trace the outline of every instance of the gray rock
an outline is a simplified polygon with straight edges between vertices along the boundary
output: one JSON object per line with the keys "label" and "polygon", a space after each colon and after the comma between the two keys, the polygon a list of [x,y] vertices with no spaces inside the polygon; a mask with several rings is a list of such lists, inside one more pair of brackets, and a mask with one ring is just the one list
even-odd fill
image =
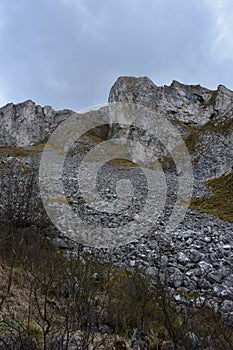
{"label": "gray rock", "polygon": [[224,300],[222,304],[222,311],[225,313],[233,313],[233,301],[231,300]]}
{"label": "gray rock", "polygon": [[63,238],[55,237],[57,238],[52,238],[51,241],[52,245],[53,244],[57,247],[61,249],[67,249],[71,248],[71,242],[70,242]]}
{"label": "gray rock", "polygon": [[184,276],[182,272],[180,272],[180,270],[176,268],[175,269],[174,273],[170,276],[170,278],[176,288],[180,287],[182,284],[184,280]]}
{"label": "gray rock", "polygon": [[131,339],[132,348],[135,350],[148,350],[149,348],[149,340],[147,334],[142,330],[137,328],[136,330],[135,328],[133,335]]}
{"label": "gray rock", "polygon": [[220,283],[222,280],[222,275],[221,271],[214,271],[208,275],[207,278],[211,283]]}
{"label": "gray rock", "polygon": [[72,111],[67,110],[55,112],[50,106],[40,107],[30,100],[24,102],[16,105],[10,103],[0,109],[0,122],[1,126],[0,133],[0,147],[7,147],[11,146],[20,147],[27,147],[43,141],[46,136],[63,120],[72,114]]}
{"label": "gray rock", "polygon": [[[225,222],[213,217],[188,210],[184,220],[174,232],[166,232],[166,225],[173,207],[177,192],[173,170],[170,164],[165,172],[167,187],[167,202],[162,217],[155,220],[153,216],[147,219],[151,224],[151,231],[126,247],[120,247],[112,251],[99,252],[102,259],[125,268],[139,268],[155,280],[160,276],[161,282],[169,284],[169,290],[174,292],[176,288],[185,288],[231,300],[233,283],[232,268],[233,261],[232,242],[233,224]],[[153,110],[167,118],[178,130],[187,143],[192,138],[199,140],[195,147],[190,151],[194,167],[195,184],[194,196],[211,195],[203,180],[232,173],[233,159],[233,132],[230,126],[222,132],[223,125],[232,125],[233,92],[220,85],[215,92],[196,85],[188,86],[175,81],[169,86],[159,87],[146,77],[142,78],[120,77],[110,90],[109,101],[138,103]],[[142,207],[145,202],[146,190],[142,188],[142,178],[134,171],[106,165],[98,180],[101,195],[107,200],[112,201],[116,199],[116,184],[119,177],[125,178],[126,173],[137,189],[133,194],[131,211],[127,208],[119,217],[105,213],[97,214],[90,205],[76,203],[83,198],[76,186],[77,178],[77,165],[82,161],[85,151],[77,151],[81,145],[88,148],[96,146],[95,141],[86,138],[74,145],[64,164],[64,188],[76,205],[72,206],[87,222],[106,227],[114,227],[127,224],[130,219],[137,225]],[[0,109],[0,147],[22,147],[30,153],[37,143],[43,142],[60,123],[72,114],[71,110],[55,111],[49,106],[41,107],[29,100],[17,105],[9,104]],[[10,203],[11,212],[17,209],[22,216],[22,203],[28,188],[23,169],[29,170],[34,166],[38,170],[39,157],[24,156],[20,158],[6,153],[0,160],[0,189],[1,195],[0,212],[1,220],[7,217],[7,212]],[[152,144],[161,156],[163,162],[163,156],[167,156],[166,151],[149,135],[136,130],[127,131],[129,137],[135,136],[142,145]],[[96,131],[96,135],[104,138],[121,134],[122,130],[113,125]],[[37,186],[32,197],[35,205],[30,205],[32,222],[40,211],[34,208],[44,209],[39,201],[39,192]],[[73,248],[69,241],[60,237],[57,232],[52,237],[52,242],[61,249],[69,250]],[[106,109],[92,112],[94,117],[105,116]],[[84,249],[86,254],[97,253],[89,247]],[[11,181],[7,183],[4,171],[11,175]],[[132,151],[133,156],[138,157],[138,149]],[[50,223],[46,221],[46,231],[50,229]],[[223,307],[229,311],[229,302]],[[61,214],[60,221],[65,220]],[[90,181],[87,175],[86,182]]]}
{"label": "gray rock", "polygon": [[[142,105],[155,111],[168,119],[178,127],[181,134],[188,137],[188,131],[185,125],[191,125],[194,129],[212,122],[213,127],[224,122],[232,119],[233,92],[220,85],[216,91],[212,91],[197,85],[185,85],[175,81],[170,86],[158,87],[147,77],[138,78],[130,77],[119,77],[111,89],[109,96],[109,102],[128,102]],[[220,176],[231,171],[233,164],[233,141],[232,132],[229,131],[228,135],[224,136],[207,129],[200,138],[198,147],[192,155],[196,165],[194,170],[197,177],[204,179]],[[198,193],[198,188],[194,190]],[[113,130],[110,134],[114,134]]]}
{"label": "gray rock", "polygon": [[196,334],[192,332],[188,332],[186,335],[186,340],[185,344],[187,348],[194,349],[198,349],[196,350],[200,349],[201,343],[201,341]]}
{"label": "gray rock", "polygon": [[183,265],[187,264],[189,262],[189,258],[182,252],[180,252],[177,254],[177,258],[178,262],[182,264]]}
{"label": "gray rock", "polygon": [[190,260],[194,262],[197,262],[204,257],[204,254],[200,253],[198,250],[194,249],[190,249],[189,254],[190,252]]}
{"label": "gray rock", "polygon": [[202,261],[198,263],[199,268],[200,266],[201,273],[206,275],[208,273],[212,272],[213,268],[212,265],[204,261]]}

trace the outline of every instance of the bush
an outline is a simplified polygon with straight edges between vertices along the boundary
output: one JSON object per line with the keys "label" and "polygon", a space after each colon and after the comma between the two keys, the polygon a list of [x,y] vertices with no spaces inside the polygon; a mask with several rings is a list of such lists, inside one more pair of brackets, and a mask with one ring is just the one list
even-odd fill
{"label": "bush", "polygon": [[150,349],[157,349],[166,341],[172,341],[174,349],[198,349],[207,347],[215,349],[230,349],[233,341],[232,327],[223,321],[221,313],[216,313],[207,305],[198,308],[177,303],[173,297],[169,296],[164,285],[158,280],[156,285],[152,285],[150,281],[139,272],[123,270],[86,257],[80,248],[75,258],[67,258],[64,253],[53,246],[46,239],[42,239],[40,232],[33,228],[16,228],[11,225],[1,227],[0,236],[1,263],[0,276],[0,349],[68,349],[71,343],[76,342],[83,349],[88,349],[92,343],[106,344],[106,338],[112,339],[112,345],[118,335],[118,344],[125,344],[124,339],[130,339],[135,329],[141,329],[150,339]]}

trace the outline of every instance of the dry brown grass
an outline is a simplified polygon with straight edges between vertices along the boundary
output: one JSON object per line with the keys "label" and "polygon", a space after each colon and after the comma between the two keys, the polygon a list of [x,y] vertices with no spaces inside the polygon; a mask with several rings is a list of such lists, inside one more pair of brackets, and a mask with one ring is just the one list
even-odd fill
{"label": "dry brown grass", "polygon": [[112,159],[106,163],[116,167],[121,167],[138,168],[139,166],[137,164],[127,159],[115,158],[117,159]]}
{"label": "dry brown grass", "polygon": [[25,157],[30,157],[34,154],[40,153],[44,151],[43,150],[46,144],[45,142],[41,142],[43,143],[38,143],[34,145],[31,149],[26,149],[22,147],[0,147],[0,156],[9,155],[21,159]]}

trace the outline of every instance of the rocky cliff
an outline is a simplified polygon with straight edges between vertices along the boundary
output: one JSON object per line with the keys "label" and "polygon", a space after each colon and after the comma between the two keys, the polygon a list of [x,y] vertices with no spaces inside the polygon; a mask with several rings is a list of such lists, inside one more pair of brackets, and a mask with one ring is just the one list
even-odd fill
{"label": "rocky cliff", "polygon": [[230,172],[233,166],[233,92],[222,85],[218,86],[217,90],[212,91],[197,85],[185,85],[173,80],[171,86],[158,87],[147,77],[140,78],[124,77],[119,77],[111,89],[109,96],[109,102],[127,102],[139,104],[149,108],[166,117],[178,128],[184,139],[187,147],[192,157],[196,177],[203,180],[220,176]]}
{"label": "rocky cliff", "polygon": [[174,80],[170,86],[158,87],[147,77],[140,78],[126,77],[119,77],[109,92],[109,102],[129,102],[141,104],[154,110],[172,120],[177,120],[189,125],[196,125],[201,126],[213,120],[221,122],[228,118],[232,118],[233,92],[222,85],[218,86],[217,90],[212,91],[198,85],[185,85]]}
{"label": "rocky cliff", "polygon": [[[140,78],[126,77],[119,77],[111,89],[109,96],[109,102],[127,102],[139,104],[149,108],[155,111],[169,120],[176,126],[182,135],[186,143],[188,149],[192,156],[196,175],[203,180],[221,176],[222,174],[230,173],[233,166],[233,92],[221,85],[214,91],[204,88],[199,85],[185,85],[173,80],[171,86],[158,87],[147,77]],[[57,126],[62,121],[69,117],[73,112],[69,110],[55,111],[49,106],[42,107],[37,105],[32,101],[29,100],[16,105],[10,103],[0,109],[0,147],[18,147],[27,148],[36,144],[43,142],[46,138]]]}
{"label": "rocky cliff", "polygon": [[58,111],[54,111],[51,106],[41,107],[30,100],[15,105],[10,103],[0,109],[0,147],[23,147],[23,148],[31,146],[43,141],[52,131],[58,124],[72,114],[72,111],[68,110]]}
{"label": "rocky cliff", "polygon": [[[158,87],[148,78],[120,77],[112,87],[109,96],[109,102],[126,102],[139,104],[149,108],[169,120],[182,136],[191,156],[195,179],[195,189],[194,196],[199,197],[191,201],[191,208],[212,215],[205,215],[189,209],[186,218],[174,232],[168,235],[164,230],[171,204],[167,203],[163,216],[154,223],[154,217],[150,218],[155,230],[149,236],[147,231],[143,238],[111,253],[102,252],[104,259],[128,267],[138,267],[154,278],[159,267],[169,275],[169,285],[173,291],[179,289],[183,295],[189,290],[197,290],[203,293],[207,292],[226,298],[224,306],[228,312],[232,312],[233,300],[232,248],[233,216],[232,200],[233,192],[232,170],[233,164],[233,92],[221,85],[214,92],[198,85],[185,85],[175,81],[170,86]],[[47,138],[60,122],[72,115],[71,110],[55,111],[50,107],[40,107],[30,100],[17,105],[9,104],[0,109],[0,151],[1,163],[0,189],[1,195],[0,216],[1,222],[10,217],[21,219],[41,225],[39,194],[36,185],[37,179],[32,181],[31,172],[37,173],[39,159]],[[78,189],[69,190],[75,182],[74,167],[92,147],[109,138],[117,135],[122,131],[115,125],[100,128],[87,135],[86,139],[76,144],[65,161],[64,184],[69,202],[74,204],[80,215],[87,215],[88,219],[102,225],[111,227],[137,218],[143,202],[143,188],[134,193],[134,207],[136,214],[131,210],[126,211],[120,216],[114,217],[103,214],[96,215],[82,197]],[[100,173],[98,190],[104,198],[112,200],[116,198],[116,179],[110,182],[116,169],[121,179],[127,173],[136,185],[143,183],[140,176],[129,162],[122,162],[123,155],[104,166],[104,171]],[[160,159],[168,185],[176,164],[166,152]],[[50,237],[47,218],[44,227],[46,236],[64,249],[69,247],[69,242],[57,232]],[[140,130],[133,133],[135,138],[143,142],[142,135]],[[55,205],[66,205],[58,198],[52,198]],[[94,116],[105,112],[101,110],[90,113]],[[173,187],[171,187],[169,196],[174,199]],[[137,156],[132,149],[133,158]]]}
{"label": "rocky cliff", "polygon": [[[184,85],[174,80],[170,86],[158,87],[147,77],[136,78],[132,77],[119,77],[111,89],[109,95],[109,102],[123,102],[141,105],[157,113],[171,122],[184,140],[192,160],[195,183],[193,197],[207,197],[210,193],[206,182],[211,181],[216,190],[217,183],[222,189],[226,178],[227,186],[231,188],[231,177],[233,166],[233,92],[220,84],[216,90],[209,90],[199,85]],[[57,126],[73,114],[71,110],[54,111],[50,106],[43,107],[36,105],[33,101],[29,100],[16,105],[10,103],[0,109],[0,151],[2,164],[13,160],[24,169],[37,158],[38,160],[48,137]],[[88,149],[102,141],[117,136],[121,132],[116,124],[110,127],[106,126],[93,130],[87,137],[81,140],[81,146],[74,145],[72,152],[77,153],[75,149],[80,150]],[[165,171],[175,169],[175,165],[170,154],[166,150],[165,144],[158,157]],[[145,145],[153,143],[158,148],[155,140],[150,140],[150,136],[146,136],[134,130],[133,135]],[[204,212],[212,213],[213,202],[210,209],[200,202],[192,202],[200,211],[204,205]],[[140,153],[136,146],[130,150],[133,161],[137,162]],[[217,217],[233,220],[231,212],[227,216],[222,214],[217,210]],[[102,108],[98,113],[104,113]],[[223,188],[223,194],[227,188]],[[232,200],[226,200],[228,204]],[[215,178],[217,182],[213,182]]]}
{"label": "rocky cliff", "polygon": [[[167,118],[179,132],[183,139],[191,156],[194,174],[196,180],[195,184],[194,197],[208,196],[208,190],[205,185],[205,181],[231,176],[233,167],[233,92],[220,84],[216,90],[209,90],[199,85],[184,85],[174,80],[170,86],[158,87],[147,77],[136,78],[132,77],[119,77],[111,89],[109,95],[109,102],[121,102],[132,103],[144,106],[154,111],[163,117]],[[43,107],[36,105],[33,101],[29,100],[16,105],[10,103],[0,109],[0,150],[2,164],[9,161],[9,157],[13,157],[18,163],[24,166],[32,162],[32,156],[40,155],[48,137],[57,126],[73,114],[71,110],[54,111],[50,106]],[[82,146],[87,149],[103,140],[119,135],[119,126],[113,125],[110,129],[106,126],[93,131],[91,137],[81,141]],[[164,146],[159,158],[164,170],[171,169],[175,166],[171,156]],[[144,145],[157,141],[149,140],[143,135],[134,132],[134,137],[138,138]],[[140,151],[134,146],[131,150],[131,156],[136,163]],[[200,208],[200,202],[197,207]],[[105,113],[100,111],[97,113]]]}

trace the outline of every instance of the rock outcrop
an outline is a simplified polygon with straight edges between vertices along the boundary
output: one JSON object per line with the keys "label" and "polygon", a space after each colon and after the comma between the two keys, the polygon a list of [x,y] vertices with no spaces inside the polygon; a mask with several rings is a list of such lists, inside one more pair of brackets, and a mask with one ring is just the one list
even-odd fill
{"label": "rock outcrop", "polygon": [[222,85],[219,85],[217,89],[213,91],[200,86],[201,85],[188,85],[182,84],[176,81],[172,82],[171,86],[158,87],[147,77],[140,78],[128,77],[119,77],[109,92],[109,102],[127,102],[141,104],[154,110],[164,116],[172,120],[177,120],[187,124],[202,126],[210,121],[218,114],[218,118],[222,121],[222,118],[232,117],[233,99],[233,92]]}
{"label": "rock outcrop", "polygon": [[[175,81],[172,82],[171,86],[157,87],[149,78],[119,77],[111,89],[109,96],[109,102],[122,102],[139,104],[151,109],[162,116],[166,117],[179,131],[185,142],[193,161],[195,177],[202,180],[218,177],[231,172],[233,165],[233,92],[222,85],[218,86],[217,90],[212,91],[197,85],[185,85]],[[118,129],[113,132],[118,132]]]}
{"label": "rock outcrop", "polygon": [[58,111],[54,111],[51,106],[41,107],[30,100],[15,105],[10,103],[0,109],[0,147],[28,147],[43,141],[56,127],[59,123],[69,117],[73,112],[69,110]]}
{"label": "rock outcrop", "polygon": [[[233,316],[233,293],[232,250],[233,214],[228,210],[227,222],[215,217],[189,210],[185,219],[175,231],[168,234],[165,229],[165,224],[172,205],[169,200],[174,198],[173,187],[170,185],[169,199],[162,218],[156,219],[150,217],[153,233],[145,232],[145,236],[135,242],[110,252],[100,251],[102,258],[117,265],[133,268],[138,267],[154,279],[159,274],[168,278],[170,289],[182,303],[189,302],[183,297],[191,291],[198,291],[198,302],[202,301],[200,296],[204,293],[224,300],[223,309]],[[192,159],[195,178],[195,196],[200,197],[211,196],[211,191],[206,186],[205,181],[209,179],[217,179],[222,176],[228,187],[222,193],[223,201],[232,194],[233,145],[233,92],[220,84],[215,92],[197,85],[185,85],[175,81],[170,86],[158,87],[148,78],[121,77],[114,84],[109,95],[109,102],[127,102],[142,105],[167,118],[179,131],[185,142]],[[0,220],[9,219],[9,208],[19,219],[22,215],[24,220],[41,224],[40,219],[34,220],[40,209],[37,181],[31,182],[31,170],[38,171],[38,162],[46,139],[59,124],[73,113],[71,110],[55,111],[50,107],[40,107],[30,100],[17,105],[9,104],[0,109],[0,190],[2,200],[0,206]],[[84,201],[80,190],[76,185],[75,171],[77,166],[92,147],[108,137],[117,135],[121,131],[113,125],[110,131],[108,127],[94,131],[94,136],[86,139],[85,144],[79,143],[66,158],[64,173],[64,187],[70,203],[74,203],[74,208],[86,219],[104,227],[114,227],[126,224],[128,220],[136,220],[140,213],[143,203],[145,189],[140,188],[142,184],[141,175],[137,173],[137,168],[128,169],[128,164],[122,166],[115,162],[106,165],[99,175],[98,190],[104,199],[114,201],[117,196],[116,186],[117,180],[112,181],[112,174],[116,169],[121,180],[127,174],[139,188],[134,193],[133,207],[118,216],[109,216],[105,213],[96,214],[89,204]],[[48,219],[44,225],[44,234],[58,246],[64,249],[72,249],[68,241],[48,224]],[[169,185],[175,165],[169,157],[168,153],[160,159]],[[142,134],[136,131],[134,135],[140,142]],[[58,206],[62,204],[57,197],[52,204]],[[31,208],[30,215],[21,213]],[[86,252],[93,253],[93,249],[86,247]],[[87,175],[86,182],[91,181]]]}

